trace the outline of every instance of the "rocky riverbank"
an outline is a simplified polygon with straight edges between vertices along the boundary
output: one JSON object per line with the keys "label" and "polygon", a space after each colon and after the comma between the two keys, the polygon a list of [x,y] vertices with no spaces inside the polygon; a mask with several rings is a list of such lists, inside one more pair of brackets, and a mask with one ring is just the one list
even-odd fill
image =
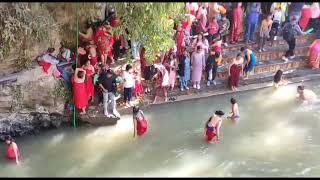
{"label": "rocky riverbank", "polygon": [[69,124],[70,119],[65,110],[65,99],[61,97],[57,91],[63,91],[57,87],[59,80],[53,77],[51,73],[45,74],[40,67],[35,67],[35,68],[18,73],[5,78],[0,78],[0,138],[6,135],[10,135],[14,137],[30,134],[36,134],[43,130],[62,127],[60,126]]}

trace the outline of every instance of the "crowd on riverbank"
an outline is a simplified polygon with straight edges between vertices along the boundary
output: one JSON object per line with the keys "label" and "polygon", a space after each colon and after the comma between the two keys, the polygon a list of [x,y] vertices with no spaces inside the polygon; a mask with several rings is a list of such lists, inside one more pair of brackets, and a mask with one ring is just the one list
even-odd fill
{"label": "crowd on riverbank", "polygon": [[[86,109],[95,98],[104,106],[104,114],[109,117],[115,116],[119,117],[116,100],[123,96],[123,105],[131,108],[134,104],[133,99],[143,100],[143,93],[150,94],[152,91],[155,95],[154,101],[156,103],[162,91],[164,95],[164,100],[168,101],[168,91],[173,90],[176,84],[176,80],[179,79],[179,87],[182,92],[190,88],[201,89],[201,83],[204,79],[208,87],[215,84],[218,67],[225,63],[223,59],[224,49],[231,44],[239,43],[242,36],[244,37],[244,45],[239,49],[239,53],[228,66],[229,85],[232,90],[236,91],[241,77],[248,78],[258,63],[254,51],[266,51],[266,44],[269,40],[271,47],[278,36],[282,36],[289,46],[288,51],[283,55],[283,60],[288,61],[295,57],[294,51],[297,35],[304,35],[312,28],[319,34],[319,3],[186,3],[186,14],[185,19],[175,24],[174,28],[176,33],[173,38],[176,42],[175,47],[165,52],[160,52],[152,62],[146,59],[144,55],[146,50],[141,43],[127,38],[129,33],[126,29],[120,36],[113,35],[113,28],[122,22],[116,17],[115,9],[108,9],[105,20],[98,23],[89,22],[85,33],[80,32],[80,44],[77,49],[78,57],[62,44],[58,59],[53,58],[54,49],[50,49],[42,58],[42,66],[53,64],[58,67],[54,74],[63,77],[72,87],[74,103],[77,109],[81,110],[81,114],[86,114]],[[132,49],[132,57],[137,63],[124,65],[121,69],[114,71],[110,67],[122,57],[128,49]],[[71,62],[76,59],[78,60],[69,73],[58,64],[64,61]],[[319,66],[318,50],[314,52],[311,58],[315,67]],[[245,45],[249,43],[259,43],[258,49],[250,49]]]}

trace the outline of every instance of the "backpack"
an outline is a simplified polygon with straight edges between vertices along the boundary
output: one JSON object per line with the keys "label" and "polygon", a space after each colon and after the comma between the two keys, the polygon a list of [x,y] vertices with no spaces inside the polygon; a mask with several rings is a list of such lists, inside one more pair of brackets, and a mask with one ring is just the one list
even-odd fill
{"label": "backpack", "polygon": [[284,40],[289,41],[293,39],[294,37],[294,30],[295,32],[294,27],[296,25],[288,24],[284,29],[282,33],[283,35]]}

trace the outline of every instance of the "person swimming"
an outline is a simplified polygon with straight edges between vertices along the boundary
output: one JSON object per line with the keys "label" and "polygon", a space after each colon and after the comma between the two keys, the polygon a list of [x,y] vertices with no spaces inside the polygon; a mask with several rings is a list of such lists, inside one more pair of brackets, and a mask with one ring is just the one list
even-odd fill
{"label": "person swimming", "polygon": [[133,118],[134,128],[134,132],[133,137],[137,136],[135,135],[141,136],[146,133],[148,128],[148,124],[147,120],[144,115],[143,111],[137,106],[134,106],[133,109]]}
{"label": "person swimming", "polygon": [[234,121],[236,122],[240,120],[240,116],[238,106],[236,99],[232,98],[231,99],[230,101],[232,105],[232,112],[230,112],[231,116],[229,117],[227,117]]}
{"label": "person swimming", "polygon": [[276,73],[274,77],[273,84],[273,85],[276,89],[280,86],[282,85],[286,85],[287,83],[287,81],[283,79],[283,72],[280,68]]}
{"label": "person swimming", "polygon": [[298,86],[297,89],[298,94],[297,95],[297,101],[304,104],[307,103],[311,102],[315,102],[317,98],[317,95],[312,91],[307,89],[306,90],[304,86]]}
{"label": "person swimming", "polygon": [[204,132],[203,136],[206,137],[207,142],[219,142],[220,129],[222,124],[222,119],[221,119],[224,114],[225,113],[220,110],[218,111],[216,111],[214,115],[209,118],[209,119],[206,123],[204,128]]}
{"label": "person swimming", "polygon": [[20,153],[19,149],[17,145],[14,141],[14,140],[11,136],[7,136],[5,137],[6,151],[6,157],[11,160],[15,160],[18,165],[20,162]]}

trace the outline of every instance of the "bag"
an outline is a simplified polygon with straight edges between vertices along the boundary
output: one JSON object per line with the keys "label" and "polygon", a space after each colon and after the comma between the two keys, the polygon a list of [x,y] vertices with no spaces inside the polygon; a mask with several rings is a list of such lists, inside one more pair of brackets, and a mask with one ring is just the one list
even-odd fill
{"label": "bag", "polygon": [[294,25],[290,24],[288,25],[287,25],[285,29],[284,29],[282,33],[283,35],[284,40],[289,41],[293,39],[294,37]]}

